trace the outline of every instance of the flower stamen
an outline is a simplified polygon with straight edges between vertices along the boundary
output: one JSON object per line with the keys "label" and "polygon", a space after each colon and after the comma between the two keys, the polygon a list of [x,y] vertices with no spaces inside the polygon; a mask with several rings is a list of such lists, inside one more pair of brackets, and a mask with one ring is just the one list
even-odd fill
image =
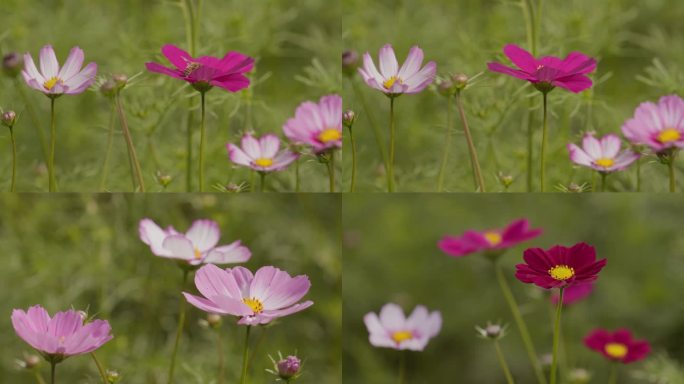
{"label": "flower stamen", "polygon": [[63,81],[57,77],[53,77],[46,81],[45,81],[43,85],[45,89],[49,91],[53,89],[55,85],[60,84],[60,85],[63,84]]}
{"label": "flower stamen", "polygon": [[408,331],[396,331],[392,333],[391,337],[395,342],[395,343],[399,344],[404,341],[409,340],[413,338],[413,336],[412,332]]}
{"label": "flower stamen", "polygon": [[571,278],[575,275],[575,269],[566,265],[557,265],[552,268],[548,270],[549,275],[556,280],[563,281],[567,280]]}
{"label": "flower stamen", "polygon": [[596,165],[603,168],[609,168],[613,166],[615,162],[613,159],[607,158],[601,158],[594,161],[595,166]]}
{"label": "flower stamen", "polygon": [[272,165],[273,163],[273,159],[267,158],[259,158],[253,161],[256,166],[263,167],[268,167]]}
{"label": "flower stamen", "polygon": [[341,132],[338,130],[333,128],[329,128],[320,132],[318,136],[318,140],[323,143],[329,143],[327,142],[337,141],[341,139]]}
{"label": "flower stamen", "polygon": [[392,87],[398,80],[400,84],[404,83],[396,76],[392,76],[384,82],[383,83],[383,87],[388,90],[392,88]]}
{"label": "flower stamen", "polygon": [[200,259],[202,255],[202,253],[199,249],[195,247],[194,250],[194,255],[195,259]]}
{"label": "flower stamen", "polygon": [[493,232],[485,232],[483,235],[492,247],[493,246],[499,245],[502,241],[502,236],[500,233],[491,231]]}
{"label": "flower stamen", "polygon": [[263,304],[258,299],[254,298],[246,298],[242,299],[243,303],[250,307],[255,314],[260,314],[264,309]]}
{"label": "flower stamen", "polygon": [[628,353],[628,349],[625,344],[612,342],[606,344],[604,348],[606,354],[613,358],[617,359],[621,359],[625,357]]}
{"label": "flower stamen", "polygon": [[681,133],[677,130],[673,128],[667,128],[663,130],[657,135],[657,140],[662,143],[669,143],[679,141],[681,138]]}

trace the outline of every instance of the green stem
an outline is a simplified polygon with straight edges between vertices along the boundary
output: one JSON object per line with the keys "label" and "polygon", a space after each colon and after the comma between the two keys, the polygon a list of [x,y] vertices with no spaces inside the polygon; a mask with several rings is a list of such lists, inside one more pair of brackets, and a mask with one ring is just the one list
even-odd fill
{"label": "green stem", "polygon": [[50,152],[50,156],[48,160],[49,192],[56,192],[56,185],[54,171],[54,163],[56,140],[55,112],[55,98],[51,96],[51,131]]}
{"label": "green stem", "polygon": [[670,158],[668,163],[669,179],[669,192],[675,192],[676,188],[675,172],[675,168],[674,164],[676,157],[676,152],[673,152],[673,153]]}
{"label": "green stem", "polygon": [[265,181],[266,173],[264,172],[258,172],[260,176],[260,185],[259,192],[264,192],[265,190]]}
{"label": "green stem", "polygon": [[332,150],[330,152],[330,156],[326,164],[327,164],[328,171],[329,177],[329,192],[334,192],[335,186],[335,152],[336,151]]}
{"label": "green stem", "polygon": [[219,362],[218,363],[218,371],[217,384],[224,384],[224,358],[222,344],[221,329],[217,329],[217,354]]}
{"label": "green stem", "polygon": [[606,190],[607,185],[606,184],[607,173],[603,172],[600,172],[601,178],[601,192],[605,192]]}
{"label": "green stem", "polygon": [[300,160],[298,157],[297,160],[295,162],[295,192],[300,192]]}
{"label": "green stem", "polygon": [[[543,0],[538,0],[536,13],[535,26],[535,52],[536,50],[536,46],[539,45],[539,39],[541,35],[541,29],[543,9]],[[532,54],[536,56],[536,52]]]}
{"label": "green stem", "polygon": [[564,287],[561,287],[559,293],[559,297],[557,307],[555,320],[554,327],[553,344],[552,351],[552,363],[550,373],[550,384],[557,384],[558,349],[560,337],[561,315],[563,304]]}
{"label": "green stem", "polygon": [[348,127],[349,132],[352,151],[352,160],[351,181],[350,192],[354,192],[355,191],[356,169],[356,148],[352,127],[350,124]]}
{"label": "green stem", "polygon": [[540,188],[541,192],[544,192],[545,184],[545,153],[546,149],[548,117],[547,108],[547,92],[543,92],[543,118],[542,135],[542,139],[540,157]]}
{"label": "green stem", "polygon": [[13,126],[8,129],[10,130],[10,134],[12,151],[12,167],[11,186],[10,190],[11,192],[15,192],[16,175],[16,145],[15,138],[13,132]]}
{"label": "green stem", "polygon": [[[180,295],[179,314],[178,326],[171,359],[169,370],[169,374],[167,383],[169,384],[173,383],[176,357],[185,321],[185,313],[186,301],[183,295]],[[181,292],[185,287],[189,273],[188,269],[183,269],[183,279],[181,289]]]}
{"label": "green stem", "polygon": [[240,384],[246,384],[247,382],[248,361],[249,351],[249,338],[250,334],[251,326],[248,325],[246,330],[244,346],[243,355],[242,373],[241,375]]}
{"label": "green stem", "polygon": [[376,123],[371,114],[371,111],[366,102],[365,98],[362,93],[355,81],[352,80],[351,82],[353,90],[355,95],[360,101],[365,115],[368,119],[370,125],[372,129],[381,158],[386,171],[387,171],[388,167],[388,160],[386,151],[383,143],[382,134],[380,128]]}
{"label": "green stem", "polygon": [[514,380],[511,374],[510,370],[503,353],[500,347],[499,341],[498,340],[494,340],[494,344],[499,362],[502,369],[506,378],[507,383],[510,384],[514,384]]}
{"label": "green stem", "polygon": [[446,126],[446,133],[444,147],[444,151],[438,175],[437,188],[437,192],[442,192],[443,188],[444,176],[448,160],[449,149],[451,144],[452,128],[452,116],[451,99],[451,95],[447,99],[447,111],[446,115],[447,119]]}
{"label": "green stem", "polygon": [[115,100],[121,126],[128,151],[133,173],[134,185],[134,189],[141,192],[145,192],[144,181],[140,164],[138,160],[134,145],[133,144],[132,137],[128,125],[125,113],[121,101],[120,94],[117,92],[115,96]]}
{"label": "green stem", "polygon": [[201,117],[200,134],[199,173],[199,191],[202,192],[204,191],[204,157],[205,135],[205,92],[201,92]]}
{"label": "green stem", "polygon": [[390,140],[389,157],[387,170],[387,174],[388,192],[394,192],[394,167],[395,145],[395,129],[394,106],[394,101],[395,97],[390,96],[390,118],[389,122],[390,136]]}
{"label": "green stem", "polygon": [[116,104],[112,102],[112,106],[110,114],[109,130],[108,133],[106,149],[102,170],[101,172],[102,174],[100,182],[100,190],[104,192],[105,191],[109,168],[109,161],[112,147],[114,131],[115,128]]}
{"label": "green stem", "polygon": [[497,279],[504,297],[510,309],[515,321],[526,349],[528,356],[536,377],[539,384],[546,384],[546,380],[544,377],[529,331],[520,311],[517,303],[507,282],[500,265],[496,262],[495,268]]}
{"label": "green stem", "polygon": [[534,102],[530,101],[527,124],[527,175],[527,192],[532,192],[533,186],[533,166],[534,136],[534,124],[533,126],[534,118],[533,103]]}
{"label": "green stem", "polygon": [[637,192],[641,192],[641,158],[638,158],[636,162],[636,190]]}
{"label": "green stem", "polygon": [[400,351],[399,373],[399,378],[397,383],[402,384],[406,383],[406,368],[407,352],[405,351]]}
{"label": "green stem", "polygon": [[617,384],[617,373],[618,365],[615,363],[611,363],[610,373],[608,381],[608,384]]}
{"label": "green stem", "polygon": [[530,0],[521,0],[521,7],[523,10],[523,16],[525,21],[526,29],[527,44],[533,56],[536,56],[536,31],[535,24],[533,20],[535,16],[533,6]]}
{"label": "green stem", "polygon": [[51,384],[55,384],[55,373],[56,363],[53,361],[51,361]]}
{"label": "green stem", "polygon": [[466,117],[461,95],[459,90],[456,94],[456,102],[461,120],[469,151],[471,163],[471,165],[476,182],[476,186],[480,192],[486,192],[483,178],[476,150],[470,131]]}
{"label": "green stem", "polygon": [[34,375],[38,384],[46,384],[44,379],[41,374],[37,369],[33,369]]}
{"label": "green stem", "polygon": [[17,79],[15,84],[26,107],[28,113],[37,132],[42,152],[47,164],[49,160],[48,153],[48,147],[44,132],[41,127],[40,122],[31,102],[29,98],[24,89],[23,84]]}
{"label": "green stem", "polygon": [[109,384],[106,373],[103,367],[100,362],[97,358],[94,352],[91,352],[90,354],[94,361],[96,365],[104,384]]}

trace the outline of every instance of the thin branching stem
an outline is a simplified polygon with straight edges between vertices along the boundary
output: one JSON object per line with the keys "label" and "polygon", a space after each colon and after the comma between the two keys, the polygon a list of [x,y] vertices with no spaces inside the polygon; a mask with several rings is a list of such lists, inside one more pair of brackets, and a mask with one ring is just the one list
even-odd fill
{"label": "thin branching stem", "polygon": [[94,352],[91,352],[90,354],[95,364],[102,379],[104,384],[108,384],[109,382],[105,371],[104,368],[96,356]]}
{"label": "thin branching stem", "polygon": [[469,151],[471,163],[471,166],[476,184],[479,192],[486,192],[484,181],[479,162],[477,153],[468,124],[462,100],[461,92],[457,91],[455,99],[463,127],[464,133]]}
{"label": "thin branching stem", "polygon": [[442,192],[443,188],[445,172],[448,161],[449,149],[450,149],[452,132],[452,117],[451,96],[448,96],[446,106],[446,130],[444,146],[444,150],[440,166],[438,175],[437,188],[437,192]]}
{"label": "thin branching stem", "polygon": [[[183,295],[180,295],[179,310],[179,316],[178,325],[172,354],[169,369],[169,374],[167,382],[168,384],[172,384],[173,382],[175,367],[176,357],[180,341],[181,336],[183,331],[185,320],[185,315],[186,301]],[[189,272],[186,268],[183,271],[183,278],[182,282],[181,291],[185,289],[186,283],[188,278]]]}
{"label": "thin branching stem", "polygon": [[561,315],[563,304],[564,289],[563,287],[559,289],[559,296],[556,313],[554,325],[554,329],[552,351],[552,362],[550,372],[550,384],[556,384],[558,375],[557,371],[558,363],[558,353],[560,336],[561,322]]}
{"label": "thin branching stem", "polygon": [[134,184],[134,188],[136,191],[145,192],[144,181],[140,164],[138,160],[126,117],[121,100],[120,94],[117,92],[115,96],[115,101],[123,134],[126,144],[133,173]]}
{"label": "thin branching stem", "polygon": [[508,384],[514,384],[514,380],[511,373],[508,365],[504,355],[501,349],[500,344],[498,340],[493,341],[494,344],[499,363],[505,376],[506,380]]}

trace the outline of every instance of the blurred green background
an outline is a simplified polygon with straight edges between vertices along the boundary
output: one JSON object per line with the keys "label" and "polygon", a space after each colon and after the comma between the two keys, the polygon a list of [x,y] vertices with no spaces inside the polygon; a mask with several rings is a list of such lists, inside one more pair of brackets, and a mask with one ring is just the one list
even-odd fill
{"label": "blurred green background", "polygon": [[523,345],[488,260],[477,255],[456,259],[443,254],[435,245],[444,234],[458,235],[468,229],[482,230],[502,227],[517,218],[528,218],[533,226],[543,228],[543,236],[512,249],[501,259],[510,284],[531,330],[538,353],[547,355],[551,349],[553,308],[545,291],[514,279],[514,265],[522,261],[522,250],[532,246],[547,248],[555,244],[570,245],[583,241],[596,247],[598,257],[608,259],[591,296],[569,308],[562,314],[568,366],[587,369],[593,373],[592,383],[606,383],[609,364],[603,357],[583,347],[582,338],[595,327],[613,329],[624,327],[631,328],[636,337],[649,340],[654,348],[649,360],[621,367],[620,384],[684,383],[684,372],[680,367],[684,358],[684,304],[681,299],[684,282],[683,239],[681,235],[681,220],[684,210],[680,198],[665,196],[647,196],[630,194],[615,196],[521,195],[480,196],[468,195],[403,195],[393,196],[345,196],[343,212],[344,243],[343,312],[343,358],[345,383],[396,383],[399,351],[371,347],[362,318],[369,311],[377,312],[386,302],[396,302],[409,312],[419,303],[442,312],[444,323],[441,333],[432,340],[422,353],[408,353],[409,383],[449,383],[472,384],[505,382],[491,342],[477,338],[474,327],[492,320],[510,324],[509,334],[500,342],[518,384],[535,382]]}
{"label": "blurred green background", "polygon": [[[138,237],[138,221],[147,216],[162,225],[173,225],[184,232],[196,218],[210,218],[221,224],[221,245],[239,239],[254,252],[252,258],[245,266],[252,270],[265,265],[275,265],[294,275],[307,273],[313,285],[306,297],[316,302],[310,309],[282,319],[262,336],[263,329],[254,329],[253,346],[259,343],[250,366],[252,383],[271,383],[274,378],[264,370],[273,367],[267,355],[298,353],[305,361],[305,372],[298,383],[341,384],[341,259],[339,242],[340,208],[339,197],[331,195],[274,196],[268,199],[246,195],[227,197],[214,195],[196,196],[184,195],[146,196],[116,195],[66,195],[46,197],[0,194],[0,241],[3,251],[0,279],[4,288],[0,293],[0,346],[0,383],[36,383],[31,375],[18,369],[13,361],[32,349],[13,332],[10,320],[11,310],[41,304],[52,314],[60,310],[89,308],[92,315],[111,321],[114,338],[96,353],[106,366],[121,372],[121,383],[140,384],[166,383],[168,365],[176,330],[182,273],[173,261],[154,256]],[[206,313],[188,305],[186,329],[179,349],[175,383],[214,384],[217,370],[216,331],[199,326]],[[224,318],[222,332],[226,361],[226,383],[238,382],[245,328],[236,326],[234,318]],[[58,366],[58,383],[94,383],[101,382],[91,359],[88,355],[70,358]],[[40,368],[47,379],[49,367],[44,361]]]}
{"label": "blurred green background", "polygon": [[[527,48],[527,37],[522,5],[527,0],[383,0],[370,2],[361,0],[343,0],[343,49],[370,52],[376,63],[379,48],[387,43],[393,44],[400,63],[404,61],[410,47],[417,44],[425,51],[425,61],[436,60],[439,77],[461,72],[471,76],[485,72],[472,87],[463,93],[466,112],[479,156],[488,191],[500,191],[504,189],[496,178],[500,173],[514,177],[511,191],[526,191],[527,117],[531,99],[535,126],[533,190],[539,191],[538,155],[541,138],[541,95],[524,81],[487,71],[486,63],[494,60],[510,64],[501,51],[506,43],[513,43]],[[618,131],[640,103],[671,93],[681,93],[684,82],[684,72],[679,64],[684,62],[684,51],[678,49],[684,42],[681,20],[684,16],[684,2],[673,0],[636,0],[544,1],[539,54],[564,56],[574,49],[599,59],[598,70],[592,75],[595,85],[593,89],[578,95],[559,89],[550,93],[549,145],[547,149],[547,191],[558,189],[558,185],[592,183],[592,170],[574,168],[568,157],[566,143],[579,141],[584,132],[595,131],[600,135]],[[447,98],[437,94],[434,87],[417,95],[404,95],[395,101],[397,118],[396,175],[398,191],[434,191],[445,142]],[[388,140],[389,100],[378,91],[366,86],[356,73],[353,78],[344,80],[345,108],[352,108],[361,115],[354,128],[359,153],[357,191],[385,191],[385,178],[369,118],[373,119],[383,135],[384,143]],[[454,123],[445,186],[446,191],[474,191],[468,154],[461,124],[454,108]],[[642,160],[643,191],[664,191],[667,187],[667,168],[651,157]],[[611,190],[634,190],[636,181],[635,166],[609,179]],[[345,184],[349,184],[351,165],[349,155],[345,158]],[[684,166],[680,160],[677,165],[679,175]],[[363,108],[362,97],[366,101],[368,112]]]}
{"label": "blurred green background", "polygon": [[[61,63],[74,45],[85,50],[85,62],[96,61],[99,67],[98,75],[121,73],[131,76],[142,72],[133,85],[121,94],[148,191],[163,190],[156,180],[157,171],[172,176],[173,180],[167,189],[171,191],[186,191],[186,121],[189,101],[195,111],[192,191],[197,190],[196,166],[199,143],[199,98],[197,92],[180,81],[163,75],[145,72],[144,62],[154,61],[169,64],[159,51],[167,42],[188,50],[182,5],[190,0],[93,0],[3,0],[0,4],[0,52],[30,52],[36,60],[42,45],[52,44]],[[193,0],[194,4],[203,3],[198,32],[197,55],[223,56],[227,51],[237,50],[257,59],[250,89],[234,94],[218,89],[207,93],[207,138],[205,178],[206,190],[223,188],[228,183],[239,184],[250,181],[250,171],[234,168],[227,158],[226,142],[237,142],[244,131],[254,130],[258,135],[272,132],[282,136],[281,128],[302,101],[317,100],[323,95],[339,91],[341,84],[339,69],[341,3],[318,0],[269,0],[257,1],[231,0]],[[64,96],[57,100],[57,177],[61,191],[99,191],[112,102],[97,91],[74,96]],[[13,81],[4,76],[0,82],[0,107],[21,112],[21,119],[15,128],[19,153],[17,191],[47,190],[47,175],[36,131]],[[126,148],[117,120],[109,175],[104,189],[114,191],[132,191]],[[313,157],[301,159],[302,191],[327,191],[327,171]],[[49,99],[29,88],[20,80],[20,85],[28,95],[47,137],[49,129]],[[0,156],[0,189],[9,190],[10,161],[9,132],[3,127],[0,136],[4,156]],[[268,178],[272,189],[294,191],[294,169],[290,169]]]}

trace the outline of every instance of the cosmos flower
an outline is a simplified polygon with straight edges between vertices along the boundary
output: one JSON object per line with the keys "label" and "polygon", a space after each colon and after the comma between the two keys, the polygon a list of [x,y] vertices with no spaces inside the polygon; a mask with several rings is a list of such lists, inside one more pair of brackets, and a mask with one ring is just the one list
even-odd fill
{"label": "cosmos flower", "polygon": [[231,92],[236,92],[248,87],[251,81],[244,75],[253,69],[255,59],[234,51],[229,52],[221,59],[209,56],[194,58],[187,52],[173,45],[167,44],[162,47],[162,52],[175,68],[170,68],[154,62],[146,62],[146,67],[149,71],[164,74],[188,82],[198,91],[205,92],[215,86],[222,88]]}
{"label": "cosmos flower", "polygon": [[438,246],[441,250],[451,256],[460,257],[479,252],[486,251],[492,251],[497,252],[514,246],[522,242],[538,237],[542,233],[542,229],[530,229],[528,220],[524,219],[520,219],[514,221],[502,229],[495,229],[480,231],[469,230],[463,233],[460,237],[446,236],[439,241]]}
{"label": "cosmos flower", "polygon": [[428,312],[427,308],[421,305],[416,306],[410,316],[406,318],[402,309],[397,304],[389,303],[384,305],[378,315],[372,312],[364,315],[364,322],[368,330],[370,343],[376,347],[384,347],[403,350],[423,351],[430,339],[434,337],[439,333],[442,323],[442,317],[439,311]]}
{"label": "cosmos flower", "polygon": [[649,353],[651,349],[650,344],[645,340],[639,340],[633,339],[630,331],[623,328],[612,332],[602,329],[596,329],[584,338],[584,343],[588,348],[600,353],[609,360],[616,361],[626,364],[638,361],[644,359]]}
{"label": "cosmos flower", "polygon": [[279,152],[280,140],[276,135],[268,134],[258,139],[248,134],[241,139],[241,148],[231,143],[227,144],[227,148],[230,160],[236,164],[248,167],[256,171],[263,172],[270,172],[282,170],[298,158],[298,154],[285,149]]}
{"label": "cosmos flower", "polygon": [[563,59],[552,56],[545,56],[537,59],[528,52],[516,45],[511,44],[504,46],[504,53],[519,69],[512,68],[496,62],[487,63],[490,71],[506,74],[530,82],[539,90],[543,92],[548,92],[557,86],[575,93],[580,92],[591,87],[593,83],[586,75],[594,71],[596,67],[596,60],[578,52],[572,52]]}
{"label": "cosmos flower", "polygon": [[532,283],[542,288],[548,289],[555,288],[564,288],[576,284],[581,284],[593,282],[598,278],[598,274],[607,263],[607,259],[596,260],[595,248],[585,243],[578,243],[571,247],[557,245],[547,250],[539,248],[530,248],[524,251],[525,264],[516,264],[516,278],[525,283]]}
{"label": "cosmos flower", "polygon": [[11,316],[11,320],[15,331],[19,337],[38,351],[49,361],[57,363],[71,356],[89,353],[94,351],[113,338],[110,325],[106,320],[94,320],[90,322],[84,323],[84,319],[78,311],[72,310],[57,313],[51,318],[46,310],[38,305],[29,308],[26,312],[20,309],[14,309]]}
{"label": "cosmos flower", "polygon": [[571,161],[580,165],[589,167],[599,172],[608,173],[623,170],[639,158],[639,155],[630,149],[626,149],[620,153],[621,141],[617,135],[611,134],[605,136],[599,140],[589,133],[583,137],[582,149],[574,144],[568,144],[567,148],[569,152]]}
{"label": "cosmos flower", "polygon": [[40,52],[40,71],[38,71],[31,55],[27,52],[24,56],[24,61],[25,65],[22,75],[26,83],[32,88],[44,93],[50,97],[57,97],[63,94],[78,94],[83,92],[95,81],[95,77],[97,73],[97,64],[93,62],[89,63],[86,67],[81,70],[84,59],[84,52],[78,47],[72,48],[68,57],[61,69],[55,53],[51,45],[45,45]]}
{"label": "cosmos flower", "polygon": [[294,117],[289,119],[283,127],[284,134],[292,141],[297,144],[307,145],[312,147],[315,153],[321,153],[327,150],[334,149],[342,147],[342,98],[337,95],[329,95],[321,98],[318,104],[313,102],[308,101],[300,104],[296,110]]}
{"label": "cosmos flower", "polygon": [[247,262],[251,256],[250,250],[241,244],[239,240],[227,245],[217,246],[220,236],[219,226],[216,222],[209,220],[196,220],[185,234],[181,233],[170,226],[165,230],[161,228],[151,219],[145,218],[139,222],[139,234],[142,241],[149,246],[153,254],[157,256],[181,260],[192,266],[209,263],[220,264]]}
{"label": "cosmos flower", "polygon": [[[575,284],[570,286],[564,290],[563,299],[563,305],[570,305],[582,300],[587,297],[592,293],[594,288],[593,283],[588,283],[584,284]],[[554,305],[558,305],[559,295],[556,291],[551,296],[551,301]]]}
{"label": "cosmos flower", "polygon": [[272,266],[266,266],[261,268],[254,274],[246,268],[241,267],[229,268],[224,270],[209,263],[198,270],[195,277],[195,284],[202,297],[182,292],[189,303],[205,312],[223,315],[231,315],[240,317],[239,324],[246,325],[253,325],[266,324],[277,318],[286,316],[303,310],[313,305],[312,301],[297,303],[308,291],[310,287],[310,280],[305,274],[292,277],[286,272]]}
{"label": "cosmos flower", "polygon": [[633,118],[626,121],[622,127],[622,131],[626,138],[635,144],[646,145],[656,152],[660,152],[670,149],[684,148],[684,100],[677,95],[663,96],[657,103],[647,102],[640,104],[635,111]]}
{"label": "cosmos flower", "polygon": [[393,97],[403,94],[413,94],[418,93],[425,89],[429,84],[433,82],[436,74],[436,63],[431,61],[421,68],[424,57],[423,51],[417,46],[411,48],[405,62],[399,67],[393,48],[390,44],[387,44],[380,49],[378,57],[379,61],[379,72],[376,67],[371,56],[368,52],[363,55],[363,67],[358,69],[360,73],[367,85]]}

